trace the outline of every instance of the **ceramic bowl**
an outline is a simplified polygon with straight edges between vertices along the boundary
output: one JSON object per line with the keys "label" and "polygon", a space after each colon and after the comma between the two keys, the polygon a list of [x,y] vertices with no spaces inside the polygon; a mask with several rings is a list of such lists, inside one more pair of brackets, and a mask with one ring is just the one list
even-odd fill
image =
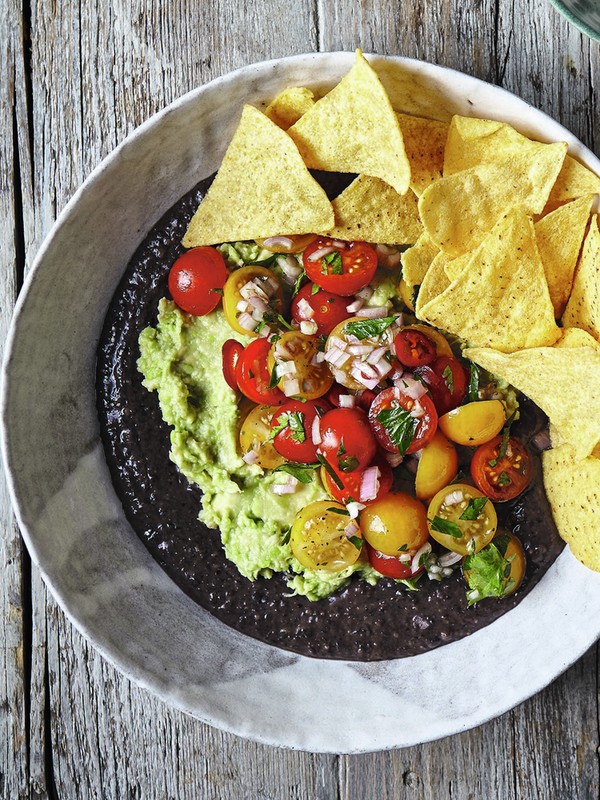
{"label": "ceramic bowl", "polygon": [[[112,486],[99,435],[94,388],[95,352],[107,306],[130,257],[149,229],[178,198],[218,167],[244,102],[261,104],[289,84],[325,89],[337,83],[353,64],[353,53],[307,55],[252,65],[189,93],[141,126],[99,166],[67,205],[39,253],[18,304],[7,350],[3,391],[3,453],[14,506],[27,545],[49,587],[72,622],[107,659],[132,680],[174,706],[220,728],[267,743],[319,752],[350,753],[412,745],[464,730],[504,712],[546,685],[586,650],[600,634],[600,576],[587,570],[565,550],[539,584],[515,609],[472,636],[417,657],[373,663],[352,663],[306,658],[263,644],[229,629],[191,601],[163,572],[130,528]],[[563,127],[513,95],[465,75],[425,63],[399,58],[371,57],[398,110],[445,119],[455,113],[499,118],[542,140],[567,140],[572,154],[600,174],[600,162]]]}
{"label": "ceramic bowl", "polygon": [[600,3],[596,0],[549,0],[563,16],[583,32],[596,41],[600,41]]}

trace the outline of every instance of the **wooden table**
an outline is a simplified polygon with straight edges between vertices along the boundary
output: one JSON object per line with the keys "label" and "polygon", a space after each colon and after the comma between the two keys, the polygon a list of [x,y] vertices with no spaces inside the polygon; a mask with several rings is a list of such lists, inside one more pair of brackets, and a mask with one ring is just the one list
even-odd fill
{"label": "wooden table", "polygon": [[[412,56],[456,68],[514,91],[567,126],[596,153],[600,153],[600,47],[568,25],[545,0],[297,0],[293,3],[259,0],[242,5],[231,0],[99,0],[21,3],[3,0],[0,10],[1,149],[0,154],[0,342],[4,341],[13,301],[38,248],[60,210],[87,175],[135,127],[183,93],[219,75],[255,61],[310,51],[355,50]],[[201,798],[259,800],[369,798],[501,798],[593,798],[599,793],[597,655],[595,647],[545,691],[507,714],[472,731],[442,741],[404,750],[349,757],[289,752],[241,740],[171,710],[115,672],[68,623],[24,550],[3,483],[0,487],[1,538],[0,543],[0,798]]]}

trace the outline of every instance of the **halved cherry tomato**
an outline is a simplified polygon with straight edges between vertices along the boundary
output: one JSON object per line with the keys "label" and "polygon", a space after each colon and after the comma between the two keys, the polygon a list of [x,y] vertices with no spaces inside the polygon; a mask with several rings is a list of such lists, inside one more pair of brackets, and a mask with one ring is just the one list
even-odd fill
{"label": "halved cherry tomato", "polygon": [[307,399],[314,399],[322,396],[328,392],[333,383],[333,377],[326,362],[315,363],[315,357],[318,351],[319,341],[316,336],[310,336],[295,330],[286,332],[272,345],[268,359],[268,367],[271,372],[276,366],[280,377],[278,384],[286,396]]}
{"label": "halved cherry tomato", "polygon": [[315,322],[317,326],[317,334],[329,334],[337,324],[350,317],[351,313],[346,310],[348,303],[348,298],[325,291],[314,283],[308,282],[303,285],[291,303],[291,319],[298,323],[308,320]]}
{"label": "halved cherry tomato", "polygon": [[217,249],[205,246],[191,249],[182,254],[175,262],[170,270],[168,280],[168,287],[174,301],[183,311],[196,316],[203,316],[215,309],[221,299],[222,290],[228,278],[228,274],[224,259]]}
{"label": "halved cherry tomato", "polygon": [[532,478],[532,462],[526,447],[517,439],[510,437],[506,443],[502,454],[503,442],[503,436],[498,436],[477,448],[471,462],[471,473],[473,480],[480,490],[495,502],[502,502],[514,499],[527,488]]}
{"label": "halved cherry tomato", "polygon": [[326,401],[320,400],[316,402],[308,401],[290,400],[281,406],[273,416],[271,427],[271,431],[279,430],[272,441],[277,452],[284,456],[287,460],[302,463],[312,463],[317,461],[317,445],[313,443],[313,426],[316,415],[321,416],[332,407]]}
{"label": "halved cherry tomato", "polygon": [[236,369],[239,358],[244,349],[243,345],[235,339],[227,339],[222,346],[222,359],[223,375],[226,382],[231,389],[237,392],[239,389],[236,377]]}
{"label": "halved cherry tomato", "polygon": [[246,455],[251,451],[257,454],[254,463],[264,469],[274,469],[286,462],[285,458],[276,451],[270,438],[272,416],[278,410],[273,407],[262,405],[254,405],[245,416],[240,429],[239,438],[242,455]]}
{"label": "halved cherry tomato", "polygon": [[394,350],[397,357],[404,366],[415,367],[426,365],[434,361],[436,357],[436,346],[432,339],[420,331],[407,328],[400,331],[396,336],[394,340]]}
{"label": "halved cherry tomato", "polygon": [[377,447],[366,413],[359,408],[335,408],[326,413],[321,420],[320,427],[321,442],[319,446],[319,450],[330,465],[338,472],[349,473],[369,466],[375,455]]}
{"label": "halved cherry tomato", "polygon": [[452,356],[453,354],[452,349],[443,335],[436,329],[428,325],[420,323],[415,323],[404,327],[403,330],[410,330],[419,331],[423,333],[435,343],[437,356]]}
{"label": "halved cherry tomato", "polygon": [[236,368],[236,378],[240,391],[251,400],[260,404],[278,406],[285,402],[286,396],[277,388],[269,388],[270,378],[271,378],[267,360],[270,349],[270,342],[264,338],[258,338],[250,343],[239,357]]}
{"label": "halved cherry tomato", "polygon": [[[383,498],[390,491],[393,481],[393,474],[390,465],[382,454],[377,454],[369,467],[351,472],[346,474],[335,469],[337,483],[325,468],[321,467],[321,479],[327,491],[337,500],[344,503],[355,501],[366,503]],[[379,486],[375,498],[361,500],[361,488],[365,470],[373,467],[379,467]]]}
{"label": "halved cherry tomato", "polygon": [[315,234],[299,234],[295,235],[276,236],[265,239],[257,239],[255,240],[259,246],[271,252],[278,253],[294,254],[302,251],[313,241],[317,238]]}
{"label": "halved cherry tomato", "polygon": [[422,503],[405,492],[391,492],[383,498],[367,505],[360,515],[360,523],[364,538],[372,547],[386,555],[396,556],[404,552],[415,552],[429,539],[426,510]]}
{"label": "halved cherry tomato", "polygon": [[230,274],[224,286],[223,293],[223,309],[229,325],[237,332],[251,337],[260,335],[257,330],[261,320],[255,320],[256,329],[251,330],[239,324],[239,319],[243,313],[252,318],[253,309],[250,303],[246,312],[241,312],[239,306],[247,301],[242,292],[248,284],[254,284],[257,288],[257,292],[265,295],[259,298],[267,304],[267,311],[264,315],[264,321],[269,325],[277,324],[277,315],[283,311],[283,297],[277,275],[267,268],[254,265],[239,268]]}
{"label": "halved cherry tomato", "polygon": [[431,537],[448,549],[462,555],[478,552],[492,540],[497,528],[497,517],[495,509],[490,500],[479,490],[467,484],[452,484],[440,490],[433,498],[428,507],[427,518]]}
{"label": "halved cherry tomato", "polygon": [[406,454],[414,453],[427,445],[432,440],[437,428],[438,418],[434,404],[426,394],[415,400],[396,387],[388,387],[375,397],[369,411],[369,422],[379,444],[388,452]]}
{"label": "halved cherry tomato", "polygon": [[415,495],[422,500],[429,500],[441,489],[449,484],[457,474],[458,459],[455,447],[438,428],[431,442],[423,448],[418,464],[415,481]]}
{"label": "halved cherry tomato", "polygon": [[439,418],[439,427],[447,438],[458,444],[475,447],[482,445],[492,440],[502,429],[506,421],[505,407],[500,400],[488,400],[467,403],[448,412]]}
{"label": "halved cherry tomato", "polygon": [[459,360],[451,356],[440,356],[429,365],[418,367],[415,371],[416,375],[426,384],[435,405],[437,411],[440,416],[459,406],[465,396],[467,388],[467,378],[465,370]]}
{"label": "halved cherry tomato", "polygon": [[359,524],[352,526],[352,536],[347,535],[350,521],[344,506],[331,500],[313,502],[297,514],[292,525],[290,537],[290,544],[293,554],[303,566],[309,569],[320,569],[330,572],[338,572],[355,563],[361,554],[363,542]]}
{"label": "halved cherry tomato", "polygon": [[412,573],[411,564],[411,560],[405,561],[401,561],[399,557],[387,555],[375,549],[367,543],[367,551],[370,565],[378,572],[385,577],[401,580],[412,577],[422,571],[421,567],[416,573]]}
{"label": "halved cherry tomato", "polygon": [[319,237],[304,250],[303,257],[304,268],[309,279],[326,290],[344,296],[350,296],[369,284],[373,277],[377,268],[378,260],[376,250],[370,245],[362,241],[343,242],[327,237]]}

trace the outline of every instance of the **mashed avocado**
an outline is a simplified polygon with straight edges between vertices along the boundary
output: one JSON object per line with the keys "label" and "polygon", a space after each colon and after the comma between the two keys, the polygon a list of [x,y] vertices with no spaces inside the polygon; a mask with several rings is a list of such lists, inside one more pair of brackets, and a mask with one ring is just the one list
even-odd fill
{"label": "mashed avocado", "polygon": [[144,329],[140,337],[141,356],[137,365],[144,377],[143,385],[151,391],[157,391],[163,418],[172,427],[170,457],[188,479],[199,486],[203,493],[203,503],[198,518],[208,526],[220,530],[226,557],[235,563],[241,574],[252,580],[260,576],[271,577],[274,572],[290,572],[288,582],[294,593],[302,594],[314,600],[327,596],[345,584],[355,571],[371,584],[377,582],[377,573],[368,565],[360,562],[339,573],[306,570],[293,556],[287,541],[289,528],[296,513],[310,503],[328,497],[316,473],[310,484],[300,484],[295,494],[279,496],[271,492],[272,485],[282,479],[281,473],[264,471],[258,465],[247,465],[241,458],[238,448],[239,412],[236,394],[227,386],[222,374],[221,349],[224,341],[236,336],[220,310],[203,317],[192,317],[182,312],[169,300],[160,301],[157,327]]}

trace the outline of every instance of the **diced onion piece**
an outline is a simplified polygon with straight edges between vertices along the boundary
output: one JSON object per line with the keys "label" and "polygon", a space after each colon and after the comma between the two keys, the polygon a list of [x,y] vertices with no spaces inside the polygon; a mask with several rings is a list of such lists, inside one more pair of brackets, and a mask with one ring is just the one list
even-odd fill
{"label": "diced onion piece", "polygon": [[353,344],[348,346],[348,353],[355,355],[369,355],[372,353],[374,348],[373,345],[357,344]]}
{"label": "diced onion piece", "polygon": [[448,568],[462,560],[462,555],[455,552],[450,551],[442,555],[438,558],[438,562],[441,568]]}
{"label": "diced onion piece", "polygon": [[347,246],[348,243],[344,241],[340,240],[333,240],[332,243],[335,249],[341,250],[345,250]]}
{"label": "diced onion piece", "polygon": [[249,307],[249,303],[246,299],[242,299],[237,302],[236,306],[236,310],[242,313],[247,311]]}
{"label": "diced onion piece", "polygon": [[327,362],[334,366],[339,367],[343,365],[347,361],[351,358],[351,354],[345,352],[336,347],[332,347],[327,353],[326,352],[324,357]]}
{"label": "diced onion piece", "polygon": [[412,573],[417,572],[420,568],[420,564],[419,564],[421,557],[427,553],[431,552],[432,548],[431,543],[427,542],[419,548],[412,559],[411,568]]}
{"label": "diced onion piece", "polygon": [[318,326],[316,322],[311,319],[306,320],[302,320],[300,323],[300,330],[303,334],[308,335],[312,335],[316,334],[318,330]]}
{"label": "diced onion piece", "polygon": [[367,502],[375,499],[380,487],[380,470],[378,466],[371,466],[364,470],[361,481],[359,492],[359,500],[362,502]]}
{"label": "diced onion piece", "polygon": [[293,241],[291,238],[284,236],[273,236],[265,239],[263,243],[265,248],[269,249],[282,247],[288,250],[293,246]]}
{"label": "diced onion piece", "polygon": [[274,356],[276,360],[293,360],[294,354],[284,345],[279,340],[276,344],[274,351]]}
{"label": "diced onion piece", "polygon": [[368,363],[374,365],[388,352],[388,347],[384,346],[374,348],[366,360]]}
{"label": "diced onion piece", "polygon": [[312,263],[336,251],[337,248],[333,246],[325,246],[316,250],[308,256],[307,261]]}
{"label": "diced onion piece", "polygon": [[462,503],[464,499],[464,495],[462,490],[455,490],[446,496],[444,500],[444,504],[448,506],[452,505],[456,505]]}
{"label": "diced onion piece", "polygon": [[250,315],[245,312],[242,312],[237,319],[238,324],[244,329],[250,331],[254,331],[258,324],[258,321],[254,319]]}
{"label": "diced onion piece", "polygon": [[427,388],[419,381],[406,374],[394,381],[395,386],[404,394],[417,402],[427,391]]}
{"label": "diced onion piece", "polygon": [[361,531],[357,523],[354,519],[351,519],[347,526],[345,527],[344,531],[345,535],[349,538],[355,535]]}
{"label": "diced onion piece", "polygon": [[350,519],[357,519],[358,516],[361,510],[365,508],[364,504],[354,501],[353,501],[346,504],[346,508],[350,516]]}
{"label": "diced onion piece", "polygon": [[339,350],[346,351],[348,344],[345,340],[338,337],[330,336],[328,340],[328,346],[331,348],[338,348]]}
{"label": "diced onion piece", "polygon": [[322,442],[322,439],[320,431],[320,418],[318,414],[314,418],[312,425],[311,432],[311,437],[313,444],[318,445]]}
{"label": "diced onion piece", "polygon": [[292,360],[290,361],[285,361],[277,362],[277,373],[280,379],[284,376],[293,375],[297,373],[296,363]]}
{"label": "diced onion piece", "polygon": [[378,362],[374,364],[374,368],[377,372],[380,377],[381,378],[385,377],[388,373],[392,371],[393,367],[385,358],[381,358]]}
{"label": "diced onion piece", "polygon": [[296,379],[288,379],[282,382],[282,390],[284,394],[288,397],[293,397],[299,395],[301,390],[299,381]]}
{"label": "diced onion piece", "polygon": [[410,416],[414,418],[414,419],[418,419],[422,418],[425,414],[425,410],[418,400],[416,400],[413,406],[410,411]]}
{"label": "diced onion piece", "polygon": [[259,333],[259,336],[263,338],[268,338],[271,334],[271,328],[266,325],[261,328],[261,329]]}
{"label": "diced onion piece", "polygon": [[325,359],[325,354],[323,351],[317,350],[311,360],[311,365],[318,365],[322,363]]}
{"label": "diced onion piece", "polygon": [[403,462],[404,458],[401,454],[391,453],[386,453],[385,458],[392,468],[399,466]]}
{"label": "diced onion piece", "polygon": [[299,314],[303,319],[308,320],[312,319],[314,316],[314,310],[306,298],[302,297],[297,304],[297,310]]}
{"label": "diced onion piece", "polygon": [[356,298],[353,302],[346,306],[346,311],[349,313],[354,314],[358,311],[363,307],[365,302],[363,298]]}
{"label": "diced onion piece", "polygon": [[290,484],[272,484],[271,490],[274,494],[283,495],[292,494],[296,492],[297,486]]}
{"label": "diced onion piece", "polygon": [[365,300],[369,300],[372,296],[374,292],[372,287],[368,285],[359,290],[355,295],[357,298],[361,298]]}
{"label": "diced onion piece", "polygon": [[376,307],[363,307],[357,311],[357,316],[363,318],[370,319],[383,318],[387,316],[389,310],[387,306],[380,306]]}
{"label": "diced onion piece", "polygon": [[338,398],[339,406],[341,408],[354,408],[356,405],[357,399],[354,395],[344,394],[340,394]]}
{"label": "diced onion piece", "polygon": [[259,453],[254,449],[250,449],[249,451],[242,456],[242,460],[247,464],[251,465],[256,463],[259,457]]}
{"label": "diced onion piece", "polygon": [[255,294],[248,297],[248,304],[252,306],[255,309],[259,311],[263,314],[269,309],[268,304],[261,298]]}

